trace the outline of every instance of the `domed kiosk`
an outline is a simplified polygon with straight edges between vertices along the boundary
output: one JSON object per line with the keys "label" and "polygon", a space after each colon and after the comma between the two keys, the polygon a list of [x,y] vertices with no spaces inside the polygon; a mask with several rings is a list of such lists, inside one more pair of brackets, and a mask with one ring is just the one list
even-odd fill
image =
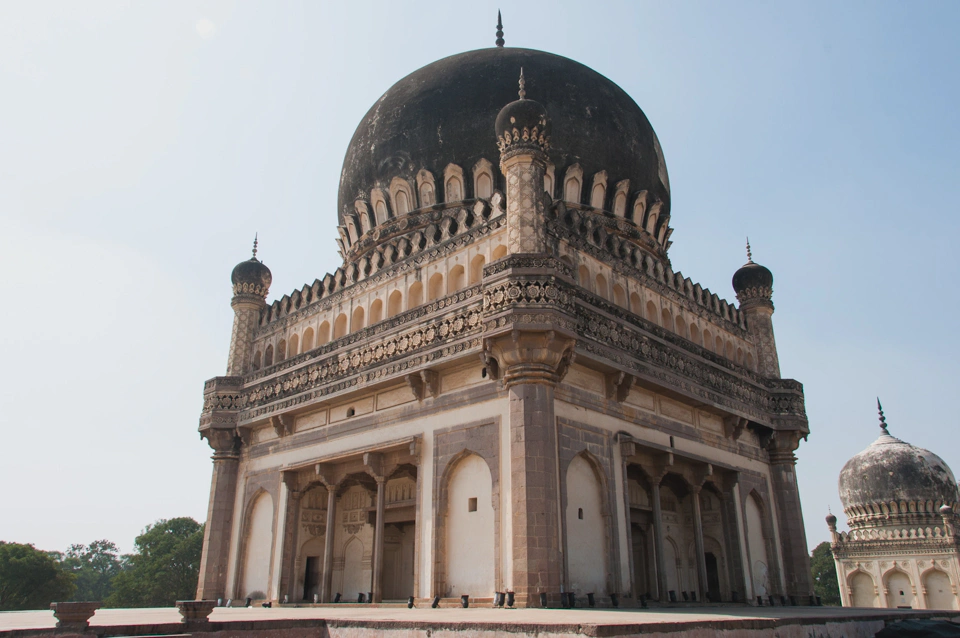
{"label": "domed kiosk", "polygon": [[198,597],[301,602],[431,600],[468,596],[471,604],[640,606],[650,599],[672,602],[810,602],[811,586],[793,454],[809,433],[801,384],[781,377],[772,324],[772,274],[766,287],[753,275],[733,279],[739,308],[674,269],[667,254],[672,241],[670,188],[662,150],[648,119],[630,96],[599,72],[552,53],[499,47],[450,56],[412,73],[387,90],[361,120],[344,157],[338,201],[340,268],[267,302],[271,273],[256,259],[244,262],[233,273],[235,319],[226,374],[206,382],[199,433],[216,450]]}
{"label": "domed kiosk", "polygon": [[844,606],[869,607],[908,607],[934,609],[958,609],[957,587],[960,582],[960,540],[956,535],[956,512],[960,498],[956,480],[950,468],[935,454],[891,436],[878,400],[881,434],[870,446],[850,459],[841,470],[838,487],[849,528],[849,532],[837,532],[835,517],[831,514],[826,519],[833,538],[832,545]]}

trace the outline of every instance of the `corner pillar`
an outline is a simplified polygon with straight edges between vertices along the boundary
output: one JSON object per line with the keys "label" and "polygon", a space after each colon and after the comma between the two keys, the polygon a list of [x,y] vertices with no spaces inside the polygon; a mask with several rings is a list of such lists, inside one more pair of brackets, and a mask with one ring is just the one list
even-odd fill
{"label": "corner pillar", "polygon": [[226,581],[232,526],[232,517],[236,495],[241,441],[232,429],[210,429],[201,433],[214,450],[213,458],[213,471],[197,590],[197,600],[213,600],[225,597]]}
{"label": "corner pillar", "polygon": [[769,453],[772,489],[776,506],[778,528],[787,596],[797,596],[800,601],[808,601],[813,591],[811,579],[810,564],[795,468],[797,459],[793,452],[798,448],[802,433],[791,430],[774,431],[766,448]]}
{"label": "corner pillar", "polygon": [[497,361],[509,399],[509,414],[511,487],[513,582],[517,605],[526,607],[539,606],[539,593],[547,593],[549,603],[558,601],[562,583],[563,551],[560,542],[560,514],[558,480],[557,438],[554,407],[554,388],[564,376],[574,356],[575,339],[551,330],[522,332],[515,330],[486,340],[486,349]]}

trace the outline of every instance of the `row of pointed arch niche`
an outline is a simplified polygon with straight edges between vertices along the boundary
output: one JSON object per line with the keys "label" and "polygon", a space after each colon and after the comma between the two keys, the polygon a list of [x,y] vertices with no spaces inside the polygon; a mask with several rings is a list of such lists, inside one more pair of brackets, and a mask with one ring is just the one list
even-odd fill
{"label": "row of pointed arch niche", "polygon": [[620,274],[598,261],[573,251],[560,257],[575,271],[579,285],[588,291],[656,324],[705,349],[751,370],[756,370],[756,359],[754,346],[745,340],[734,336],[725,330],[708,322],[703,318],[669,301],[659,294]]}
{"label": "row of pointed arch niche", "polygon": [[443,172],[442,181],[438,184],[432,172],[423,167],[412,180],[397,176],[393,178],[388,185],[371,189],[369,200],[357,199],[354,204],[356,215],[355,228],[346,228],[351,244],[361,235],[392,218],[444,203],[453,204],[469,199],[485,199],[492,196],[496,185],[496,176],[493,163],[483,157],[471,167],[469,177],[460,166],[452,163],[447,165]]}
{"label": "row of pointed arch niche", "polygon": [[495,235],[424,267],[420,271],[389,282],[381,287],[348,299],[331,309],[293,326],[286,331],[272,335],[255,347],[251,367],[254,371],[262,369],[326,344],[344,336],[393,317],[401,313],[479,283],[482,279],[484,265],[506,256],[507,250],[500,236]]}
{"label": "row of pointed arch niche", "polygon": [[[862,607],[886,608],[908,607],[926,609],[958,610],[960,603],[958,584],[954,582],[947,570],[937,565],[935,560],[923,561],[925,567],[920,567],[915,560],[904,561],[894,560],[890,564],[882,563],[883,567],[878,574],[858,564],[854,570],[847,574],[844,582],[847,606]],[[877,586],[878,579],[882,587]]]}
{"label": "row of pointed arch niche", "polygon": [[585,188],[585,176],[579,164],[575,163],[565,169],[561,187],[557,193],[554,165],[549,165],[544,178],[544,189],[555,199],[560,199],[575,206],[592,208],[611,212],[615,216],[629,220],[663,244],[669,236],[669,215],[663,211],[663,203],[645,190],[630,192],[630,180],[623,180],[611,185],[605,170],[593,174],[589,188]]}

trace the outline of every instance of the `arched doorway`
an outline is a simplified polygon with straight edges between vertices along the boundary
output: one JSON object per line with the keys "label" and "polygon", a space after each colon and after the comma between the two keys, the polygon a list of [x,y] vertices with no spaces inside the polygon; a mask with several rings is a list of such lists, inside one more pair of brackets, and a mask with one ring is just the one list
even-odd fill
{"label": "arched doorway", "polygon": [[857,571],[850,577],[851,603],[853,607],[863,607],[867,608],[878,607],[874,581],[870,575],[861,571]]}
{"label": "arched doorway", "polygon": [[937,569],[933,569],[924,574],[923,583],[926,594],[926,608],[931,609],[957,610],[957,597],[953,592],[949,577],[946,573]]}
{"label": "arched doorway", "polygon": [[248,518],[243,566],[243,572],[239,598],[248,597],[256,599],[266,598],[270,571],[274,516],[273,499],[269,493],[263,492],[253,501]]}
{"label": "arched doorway", "polygon": [[487,597],[492,595],[495,589],[495,548],[494,523],[495,517],[492,500],[492,475],[486,462],[476,454],[468,454],[458,462],[451,472],[446,493],[445,580],[445,595],[458,597],[465,594],[475,597]]}
{"label": "arched doorway", "polygon": [[605,532],[602,505],[601,484],[590,462],[582,456],[577,456],[569,464],[566,474],[566,509],[565,516],[567,559],[567,582],[570,592],[605,594],[606,590]]}

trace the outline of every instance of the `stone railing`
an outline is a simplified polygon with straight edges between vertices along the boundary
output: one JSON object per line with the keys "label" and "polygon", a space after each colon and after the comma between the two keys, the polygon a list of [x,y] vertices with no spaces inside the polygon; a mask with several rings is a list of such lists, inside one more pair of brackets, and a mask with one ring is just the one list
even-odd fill
{"label": "stone railing", "polygon": [[839,543],[846,543],[883,540],[932,539],[947,538],[949,535],[943,526],[935,526],[923,528],[876,528],[857,530],[851,530],[847,532],[838,532],[837,537]]}

